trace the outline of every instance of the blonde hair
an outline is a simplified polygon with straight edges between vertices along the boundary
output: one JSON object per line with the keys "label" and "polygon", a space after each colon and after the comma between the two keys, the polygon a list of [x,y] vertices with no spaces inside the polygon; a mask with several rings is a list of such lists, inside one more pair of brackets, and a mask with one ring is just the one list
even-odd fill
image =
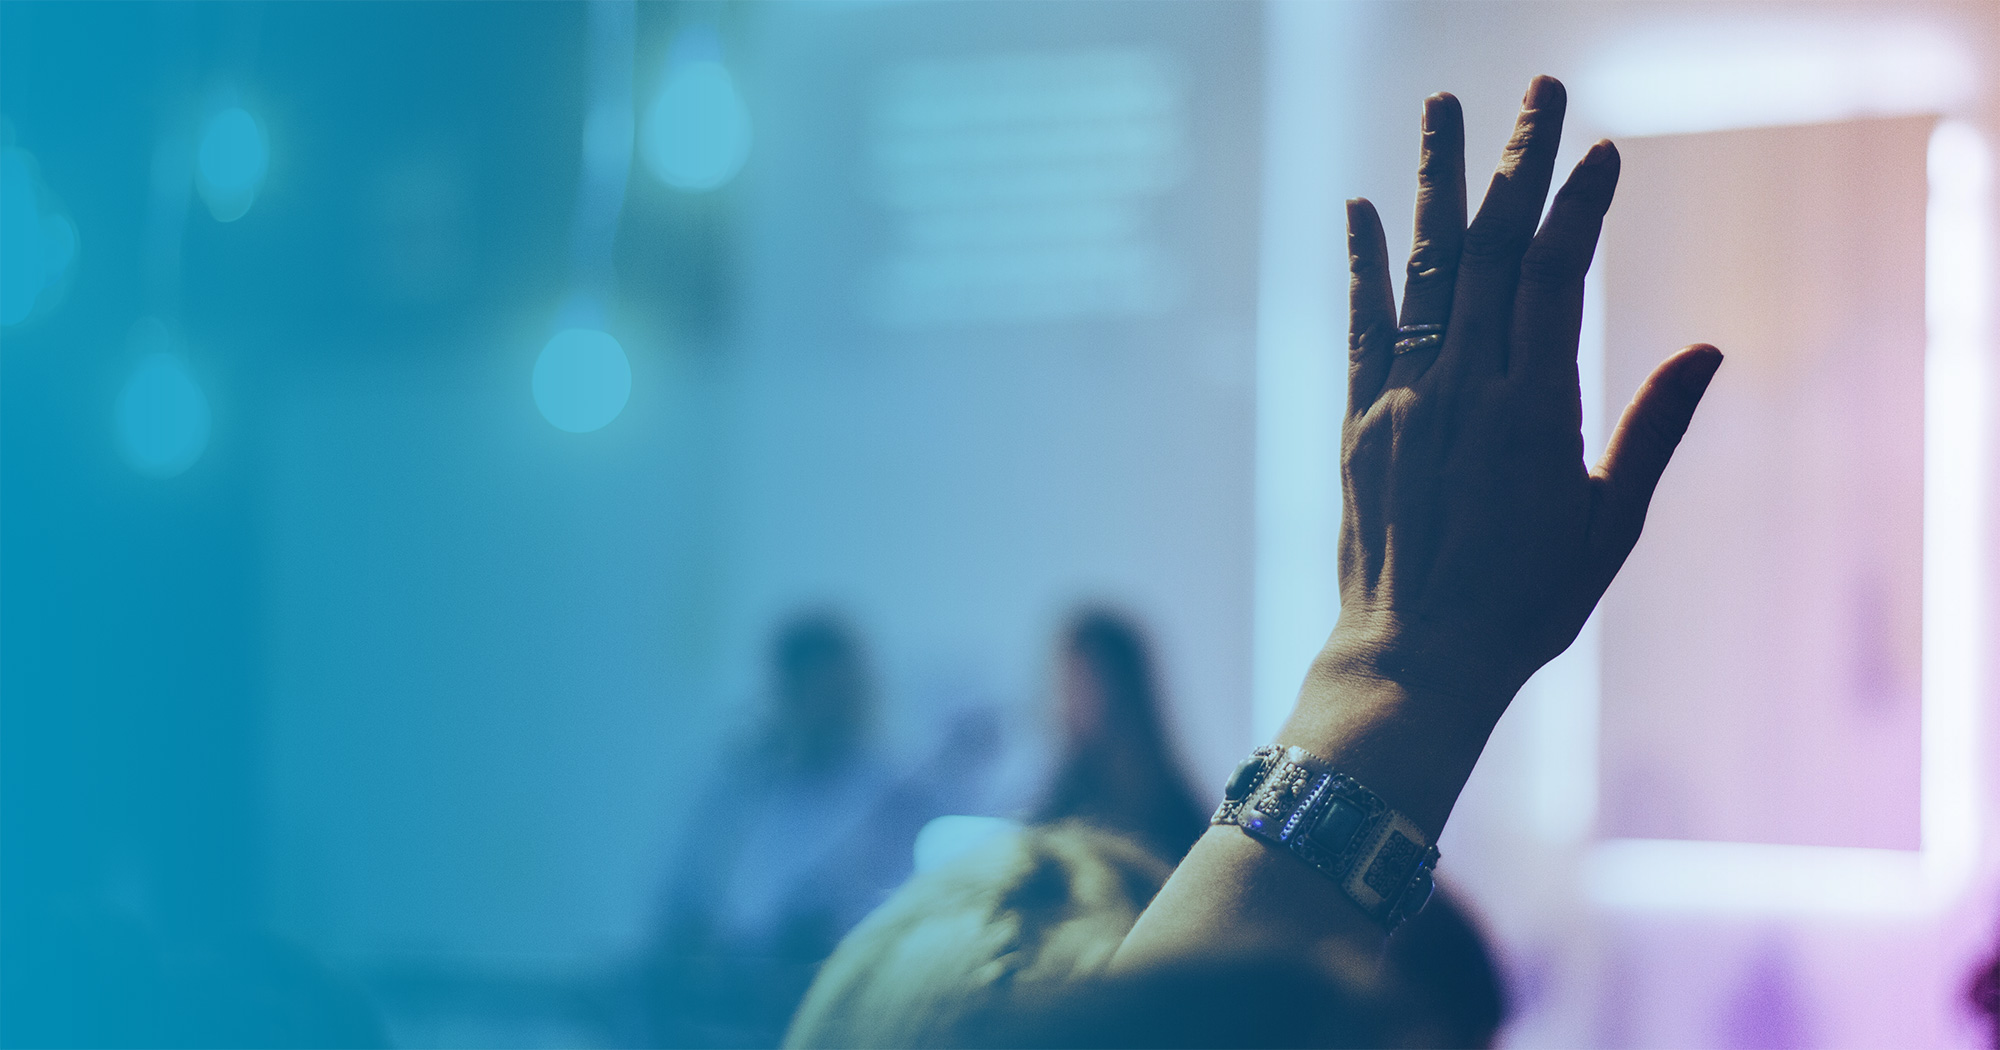
{"label": "blonde hair", "polygon": [[916,875],[842,940],[822,968],[794,1018],[783,1045],[792,1048],[962,1046],[981,1041],[967,1026],[1005,1010],[1012,998],[1060,987],[1065,982],[1100,974],[1142,910],[1164,882],[1171,869],[1135,842],[1079,824],[1060,824],[1004,836],[937,869]]}

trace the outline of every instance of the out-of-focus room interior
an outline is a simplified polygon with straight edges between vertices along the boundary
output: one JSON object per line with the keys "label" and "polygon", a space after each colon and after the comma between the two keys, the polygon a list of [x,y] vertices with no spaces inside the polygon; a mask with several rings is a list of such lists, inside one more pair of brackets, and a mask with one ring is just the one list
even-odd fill
{"label": "out-of-focus room interior", "polygon": [[1581,358],[1587,455],[1654,361],[1699,339],[1730,357],[1655,499],[1644,539],[1576,645],[1529,683],[1505,718],[1442,838],[1441,883],[1487,938],[1507,995],[1501,1045],[1520,1047],[1972,1047],[1987,1039],[1967,989],[2000,940],[2000,554],[1995,149],[2000,139],[2000,7],[1989,3],[745,3],[0,5],[0,190],[0,1041],[8,1045],[752,1046],[774,1043],[817,958],[927,856],[1064,807],[1065,758],[1102,718],[1158,704],[1158,775],[1207,811],[1236,761],[1275,730],[1334,620],[1346,276],[1341,200],[1373,199],[1400,253],[1411,221],[1419,100],[1442,89],[1463,100],[1476,196],[1531,75],[1562,77],[1572,99],[1560,168],[1606,135],[1623,151],[1623,180],[1591,275]]}

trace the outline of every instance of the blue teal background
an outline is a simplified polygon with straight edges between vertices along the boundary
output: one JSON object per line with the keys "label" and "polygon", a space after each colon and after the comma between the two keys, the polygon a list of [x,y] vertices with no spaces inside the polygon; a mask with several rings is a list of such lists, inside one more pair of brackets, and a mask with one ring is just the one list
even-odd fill
{"label": "blue teal background", "polygon": [[[647,972],[679,863],[740,831],[705,806],[771,702],[773,634],[799,613],[831,612],[858,638],[879,712],[871,744],[883,770],[944,769],[957,812],[1017,815],[1043,785],[1057,728],[1056,632],[1083,605],[1124,609],[1153,640],[1170,733],[1198,798],[1276,725],[1333,618],[1346,196],[1376,201],[1395,244],[1409,225],[1419,99],[1442,88],[1461,95],[1475,173],[1497,156],[1527,78],[1553,72],[1572,89],[1564,164],[1598,137],[1940,117],[1987,163],[1951,220],[1992,258],[2000,19],[1991,3],[1420,3],[0,4],[0,858],[0,1044],[626,1046],[654,1042]],[[1609,906],[1591,896],[1600,666],[1591,650],[1538,678],[1502,724],[1442,843],[1447,884],[1483,916],[1516,993],[1512,1045],[1972,1045],[1961,978],[1992,947],[2000,848],[1992,807],[1976,811],[1968,890],[1921,917],[1872,900],[1864,919],[1754,908],[1712,912]],[[1607,379],[1668,351],[1619,341],[1628,319],[1593,314],[1585,332],[1586,416],[1599,419],[1630,395]],[[1958,303],[1993,405],[1992,281]],[[2000,649],[1985,652],[1978,785],[1992,798]],[[1922,158],[1832,157],[1856,186]],[[1747,274],[1730,309],[1754,317],[1774,290]],[[1959,573],[1992,608],[1994,561]],[[1987,410],[1985,507],[2000,462]],[[1701,592],[1715,567],[1690,557],[1686,586]],[[985,757],[953,766],[973,725]],[[1606,763],[1605,786],[1652,783]],[[1664,779],[1700,783],[1705,754]],[[1822,274],[1870,272],[1829,255]]]}
{"label": "blue teal background", "polygon": [[[71,223],[77,250],[39,294],[10,263],[10,293],[35,305],[7,327],[0,376],[0,638],[1,836],[0,1041],[35,1044],[632,1043],[631,973],[658,921],[671,869],[709,817],[689,810],[764,704],[771,633],[798,610],[832,609],[863,638],[883,714],[875,736],[885,755],[932,755],[965,716],[1002,727],[1013,808],[1031,799],[1049,734],[1054,630],[1080,602],[1118,603],[1155,631],[1190,756],[1212,780],[1250,739],[1238,704],[1248,677],[1259,12],[1244,6],[212,5],[0,7],[0,89],[11,156],[27,156],[35,212]],[[1070,78],[1019,134],[967,159],[948,136],[979,109],[929,115],[931,139],[885,140],[892,107],[1022,76]],[[580,327],[615,337],[631,376],[624,400],[585,384],[582,409],[549,408],[536,363],[553,335]],[[950,279],[1011,295],[994,309],[881,287],[884,258],[939,243]],[[646,125],[676,69],[720,61],[742,108],[665,120],[666,147]],[[1100,96],[1138,122],[1108,146],[1060,122],[1062,107]],[[200,165],[204,149],[261,175],[246,209]],[[15,258],[56,257],[48,230],[10,223]],[[215,114],[241,109],[260,135],[215,139]],[[661,174],[708,149],[726,178]],[[930,242],[896,232],[930,215]]]}

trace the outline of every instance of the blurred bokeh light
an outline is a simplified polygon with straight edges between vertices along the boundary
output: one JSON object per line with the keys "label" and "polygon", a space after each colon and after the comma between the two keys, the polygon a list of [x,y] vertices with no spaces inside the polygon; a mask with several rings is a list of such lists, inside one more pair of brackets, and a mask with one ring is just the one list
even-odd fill
{"label": "blurred bokeh light", "polygon": [[693,26],[678,34],[657,94],[647,108],[641,132],[642,155],[653,174],[675,189],[698,192],[715,189],[729,182],[747,161],[752,141],[751,119],[730,70],[723,64],[720,42],[712,29]]}
{"label": "blurred bokeh light", "polygon": [[588,329],[566,329],[553,336],[538,356],[533,373],[533,391],[536,404],[549,423],[565,431],[583,433],[600,429],[615,419],[625,406],[632,389],[630,362],[618,341],[605,332]]}
{"label": "blurred bokeh light", "polygon": [[[71,220],[56,207],[47,189],[39,184],[35,158],[26,151],[10,144],[0,151],[0,217],[0,259],[4,259],[4,281],[0,281],[0,323],[11,326],[23,322],[38,309],[51,308],[58,297],[78,249],[77,231]],[[6,136],[11,139],[11,125]]]}
{"label": "blurred bokeh light", "polygon": [[247,213],[265,176],[269,162],[269,145],[264,131],[250,114],[238,107],[230,107],[211,115],[203,126],[197,154],[196,184],[214,219],[224,222],[235,221]]}
{"label": "blurred bokeh light", "polygon": [[115,403],[118,447],[130,465],[144,475],[165,479],[182,473],[198,459],[208,442],[211,422],[209,400],[190,373],[184,359],[173,349],[171,337],[161,322],[148,318],[136,323],[127,345],[138,358]]}

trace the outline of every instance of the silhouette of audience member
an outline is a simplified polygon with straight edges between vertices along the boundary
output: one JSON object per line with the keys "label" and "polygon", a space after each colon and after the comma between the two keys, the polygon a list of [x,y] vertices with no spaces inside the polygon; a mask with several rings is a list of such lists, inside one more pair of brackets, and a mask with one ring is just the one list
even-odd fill
{"label": "silhouette of audience member", "polygon": [[[1475,932],[1454,909],[1392,951],[1389,967],[1336,946],[1310,960],[1262,956],[1248,943],[1227,948],[1219,957],[1166,966],[1141,975],[1111,975],[1106,967],[1136,918],[1167,877],[1169,867],[1128,837],[1072,822],[1017,830],[913,879],[851,934],[826,963],[785,1039],[787,1047],[1221,1047],[1225,1046],[1448,1047],[1488,1045],[1498,1023],[1498,992]],[[1468,994],[1465,1003],[1440,1004],[1440,997]]]}
{"label": "silhouette of audience member", "polygon": [[779,631],[771,654],[770,708],[763,723],[744,741],[728,749],[691,814],[690,834],[679,849],[662,926],[646,967],[647,1041],[670,1046],[767,1046],[776,1044],[818,965],[853,925],[883,900],[910,871],[911,842],[937,807],[921,777],[901,777],[872,750],[876,716],[872,683],[861,645],[846,624],[826,613],[793,619]]}
{"label": "silhouette of audience member", "polygon": [[1169,866],[1130,840],[1074,823],[1014,830],[913,878],[848,936],[827,961],[792,1026],[784,1045],[804,1047],[879,1047],[984,1045],[985,1034],[1017,994],[1032,987],[1054,987],[1103,967],[1141,909],[1167,877]]}
{"label": "silhouette of audience member", "polygon": [[1444,891],[1390,940],[1384,966],[1335,946],[1309,960],[1262,957],[1252,945],[1135,975],[1111,975],[1106,967],[1139,913],[1163,883],[1170,868],[1129,838],[1077,822],[1016,830],[913,879],[845,939],[823,967],[786,1038],[787,1047],[1026,1047],[1291,1046],[1477,1048],[1492,1046],[1505,1016],[1504,992],[1485,940],[1464,910]]}
{"label": "silhouette of audience member", "polygon": [[1412,1045],[1459,1050],[1476,1050],[1493,1046],[1507,1015],[1506,989],[1488,943],[1469,912],[1441,885],[1423,910],[1400,927],[1389,940],[1386,958],[1397,992],[1405,999],[1395,1013],[1407,1019]]}
{"label": "silhouette of audience member", "polygon": [[1161,721],[1158,691],[1149,652],[1140,631],[1126,618],[1104,611],[1089,611],[1076,618],[1064,632],[1060,656],[1060,712],[1064,742],[1051,787],[1033,818],[1040,824],[1073,819],[1134,838],[1168,862],[1177,862],[1206,829],[1208,812],[1196,802],[1174,757]]}

